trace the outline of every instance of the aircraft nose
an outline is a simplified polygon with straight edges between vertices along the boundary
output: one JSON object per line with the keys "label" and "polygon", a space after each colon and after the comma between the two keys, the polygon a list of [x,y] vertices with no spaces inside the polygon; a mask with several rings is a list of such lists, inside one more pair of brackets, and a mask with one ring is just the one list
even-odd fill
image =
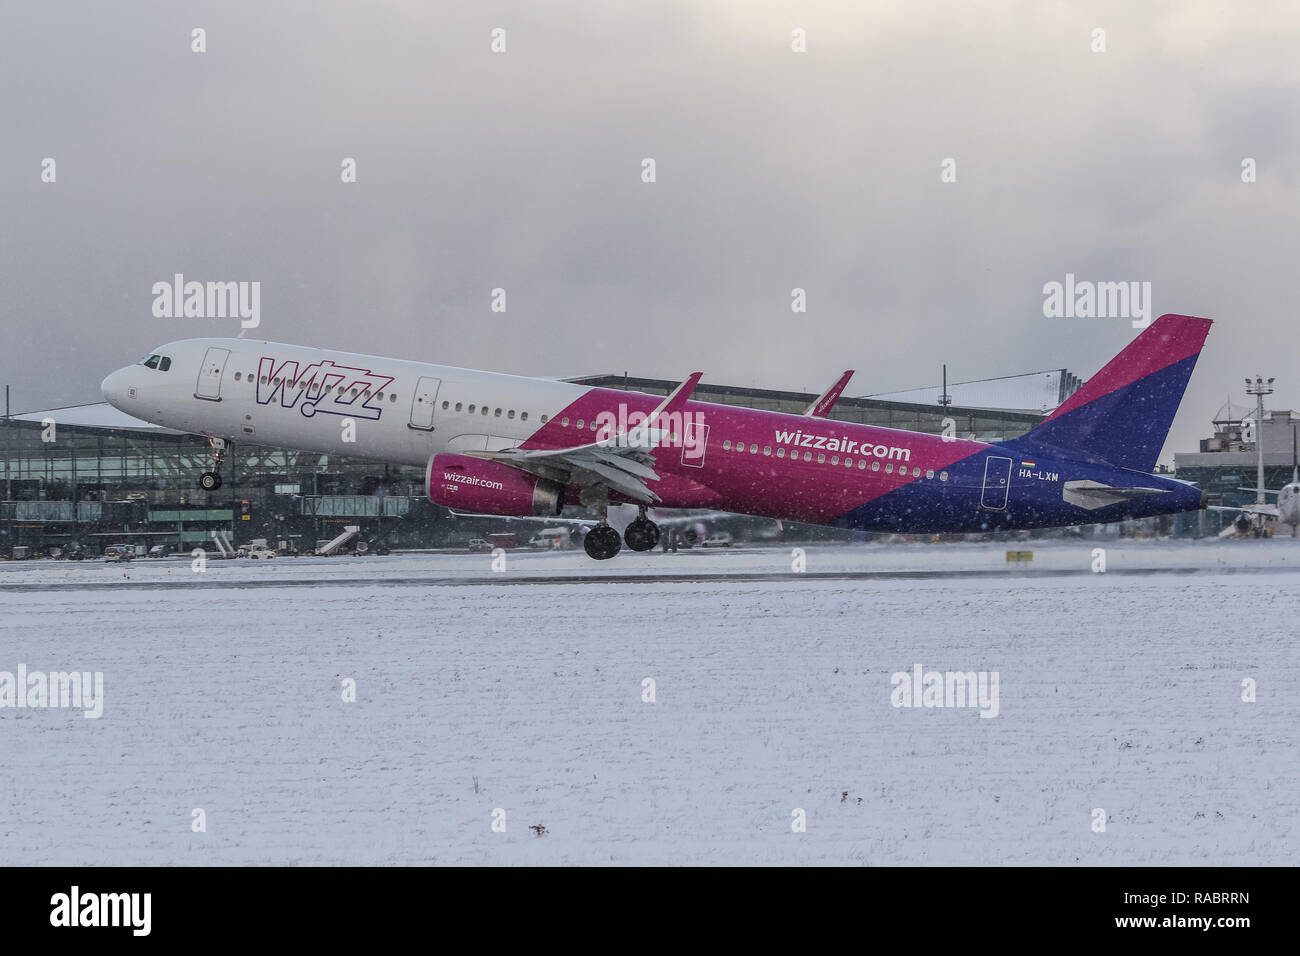
{"label": "aircraft nose", "polygon": [[101,382],[101,392],[106,402],[120,408],[126,399],[126,378],[129,370],[122,368],[111,373]]}

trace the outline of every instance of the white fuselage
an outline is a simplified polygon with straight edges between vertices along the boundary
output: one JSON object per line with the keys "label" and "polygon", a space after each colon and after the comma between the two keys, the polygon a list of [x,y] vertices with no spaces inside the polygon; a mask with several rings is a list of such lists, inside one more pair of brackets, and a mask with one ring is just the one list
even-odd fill
{"label": "white fuselage", "polygon": [[1288,525],[1293,529],[1293,534],[1300,526],[1300,484],[1294,481],[1282,487],[1278,494],[1278,520],[1282,523]]}
{"label": "white fuselage", "polygon": [[492,450],[518,445],[550,418],[589,389],[561,382],[254,340],[215,338],[178,341],[158,348],[154,354],[166,360],[167,370],[138,363],[111,373],[103,382],[104,397],[119,408],[142,419],[182,431],[254,443],[423,466],[434,453]]}

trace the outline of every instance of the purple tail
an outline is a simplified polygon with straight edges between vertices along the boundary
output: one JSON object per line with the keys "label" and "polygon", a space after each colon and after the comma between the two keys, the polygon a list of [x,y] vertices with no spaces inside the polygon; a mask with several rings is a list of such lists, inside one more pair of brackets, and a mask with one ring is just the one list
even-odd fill
{"label": "purple tail", "polygon": [[1039,425],[1023,436],[1004,444],[1018,454],[1093,462],[1149,473],[1153,470],[1212,322],[1208,319],[1166,313],[1160,317]]}

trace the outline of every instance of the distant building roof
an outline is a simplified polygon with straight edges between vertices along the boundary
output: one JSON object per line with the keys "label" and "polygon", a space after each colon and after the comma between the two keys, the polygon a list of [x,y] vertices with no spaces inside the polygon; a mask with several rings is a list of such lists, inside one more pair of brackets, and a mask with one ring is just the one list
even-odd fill
{"label": "distant building roof", "polygon": [[39,423],[48,418],[54,420],[57,425],[147,431],[160,434],[178,434],[182,433],[131,416],[105,402],[99,402],[35,411],[11,415],[13,420]]}
{"label": "distant building roof", "polygon": [[[855,410],[875,410],[888,409],[912,414],[929,415],[938,418],[948,413],[955,415],[979,415],[986,413],[1005,422],[1016,422],[1030,426],[1040,422],[1043,414],[1039,410],[1006,409],[994,407],[965,406],[956,402],[946,410],[936,402],[921,403],[915,400],[896,400],[874,396],[846,397],[840,399],[830,417],[834,419],[844,419]],[[818,396],[814,393],[716,384],[700,382],[694,394],[704,401],[719,401],[744,407],[764,402],[769,409],[781,404],[790,406],[782,410],[798,414]],[[679,385],[680,381],[645,378],[620,375],[596,375],[565,380],[572,383],[598,387],[637,390],[666,395]]]}
{"label": "distant building roof", "polygon": [[[1065,369],[1057,369],[963,382],[949,382],[947,388],[950,405],[969,408],[1009,410],[1045,413],[1052,411],[1082,385],[1082,379]],[[931,406],[938,405],[943,389],[942,384],[887,393],[875,393],[863,397],[880,400],[906,402]]]}

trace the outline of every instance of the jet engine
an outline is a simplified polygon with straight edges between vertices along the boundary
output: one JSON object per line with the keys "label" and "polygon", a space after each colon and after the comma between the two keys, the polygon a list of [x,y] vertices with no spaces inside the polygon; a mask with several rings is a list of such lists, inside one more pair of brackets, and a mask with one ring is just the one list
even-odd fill
{"label": "jet engine", "polygon": [[501,463],[454,454],[440,454],[430,457],[427,473],[428,496],[433,503],[458,511],[516,517],[529,516],[555,516],[560,514],[564,503],[564,486],[557,482],[538,477]]}

